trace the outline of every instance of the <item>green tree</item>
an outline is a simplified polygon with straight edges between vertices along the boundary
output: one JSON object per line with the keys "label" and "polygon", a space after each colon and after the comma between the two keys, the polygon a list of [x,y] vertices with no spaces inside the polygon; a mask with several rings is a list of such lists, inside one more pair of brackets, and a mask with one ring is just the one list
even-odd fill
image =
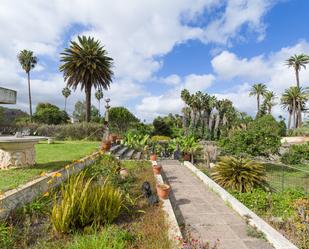
{"label": "green tree", "polygon": [[[299,89],[300,87],[299,73],[301,69],[302,68],[306,69],[306,64],[308,64],[309,62],[309,56],[305,54],[298,54],[300,55],[295,54],[294,56],[289,57],[286,61],[286,65],[289,67],[293,67],[293,68],[295,72],[296,80],[296,84]],[[301,108],[302,104],[303,103],[299,102],[297,111],[298,121],[297,127],[301,127],[302,123]],[[297,100],[300,101],[302,100]]]}
{"label": "green tree", "polygon": [[[293,117],[293,126],[294,128],[298,128],[300,124],[300,120],[298,115],[297,114],[299,109],[301,110],[305,108],[305,105],[308,100],[308,92],[305,90],[296,86],[293,86],[285,90],[281,98],[281,104],[283,108],[288,110],[289,114],[288,123],[288,129],[290,129],[291,122]],[[301,103],[302,107],[297,107]]]}
{"label": "green tree", "polygon": [[66,112],[62,110],[58,107],[52,104],[48,103],[39,103],[36,108],[36,110],[33,116],[34,121],[39,123],[50,124],[55,124],[55,125],[67,122],[69,118]]}
{"label": "green tree", "polygon": [[258,84],[254,84],[251,88],[250,93],[249,91],[249,96],[256,96],[257,100],[257,115],[259,114],[260,110],[260,97],[265,95],[265,94],[267,90],[267,89],[266,85],[261,83],[256,83]]}
{"label": "green tree", "polygon": [[170,136],[168,137],[172,136],[172,132],[173,133],[170,125],[166,122],[165,121],[162,117],[158,117],[153,120],[153,124],[154,128],[153,135],[157,135]]}
{"label": "green tree", "polygon": [[281,137],[282,128],[274,118],[270,115],[265,115],[258,118],[248,124],[247,127],[248,128],[236,130],[230,133],[228,137],[222,137],[220,141],[220,146],[228,153],[237,155],[248,154],[252,156],[269,156],[270,154],[277,153],[281,145],[280,141]]}
{"label": "green tree", "polygon": [[67,102],[67,98],[70,96],[71,92],[71,90],[67,87],[65,87],[64,89],[63,87],[62,94],[64,96],[65,100],[65,104],[64,111],[66,111]]}
{"label": "green tree", "polygon": [[[275,101],[276,97],[275,93],[272,91],[266,91],[264,95],[264,100],[262,106],[264,106],[265,109],[268,114],[271,114],[273,106],[277,105],[276,104]],[[262,108],[263,110],[263,107]]]}
{"label": "green tree", "polygon": [[30,71],[36,66],[37,62],[37,58],[32,51],[28,50],[24,50],[20,51],[17,57],[18,57],[18,60],[21,65],[22,69],[26,72],[28,80],[28,88],[29,106],[30,118],[32,118],[32,101],[31,94],[30,75]]}
{"label": "green tree", "polygon": [[[85,101],[81,102],[82,101],[77,101],[74,108],[73,114],[73,118],[79,120],[77,121],[82,122],[86,121],[86,106]],[[99,122],[100,120],[99,112],[97,108],[96,107],[92,105],[91,108],[91,119],[89,119],[93,122]]]}
{"label": "green tree", "polygon": [[63,53],[61,53],[61,60],[62,64],[59,71],[63,72],[64,78],[68,86],[73,88],[75,91],[78,86],[82,87],[81,90],[85,90],[86,100],[86,121],[89,122],[91,118],[91,93],[92,87],[100,89],[102,88],[107,90],[112,80],[113,73],[112,69],[113,59],[107,56],[107,52],[106,51],[99,41],[93,38],[84,36],[78,36],[78,42],[71,41],[70,47],[65,49]]}
{"label": "green tree", "polygon": [[109,120],[110,128],[115,131],[121,134],[123,134],[129,130],[131,128],[138,125],[139,123],[139,119],[126,108],[124,107],[111,107],[109,110]]}
{"label": "green tree", "polygon": [[98,106],[99,114],[100,116],[100,102],[103,97],[103,93],[101,89],[100,88],[97,92],[96,90],[95,96],[98,101]]}

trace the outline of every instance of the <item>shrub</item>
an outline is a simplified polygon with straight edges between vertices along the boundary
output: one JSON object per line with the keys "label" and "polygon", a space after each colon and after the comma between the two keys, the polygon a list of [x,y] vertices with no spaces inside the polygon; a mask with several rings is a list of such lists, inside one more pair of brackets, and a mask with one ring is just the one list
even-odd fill
{"label": "shrub", "polygon": [[275,192],[271,193],[258,188],[246,193],[232,192],[233,195],[241,202],[250,209],[259,215],[266,217],[270,216],[279,217],[283,218],[285,220],[289,219],[294,213],[294,204],[295,200],[303,197],[304,193],[300,191],[296,190],[289,189],[282,192]]}
{"label": "shrub", "polygon": [[138,118],[133,115],[127,108],[123,107],[111,107],[109,111],[109,118],[110,128],[113,132],[123,134],[129,130],[131,128],[138,126],[139,122]]}
{"label": "shrub", "polygon": [[226,156],[221,158],[219,162],[214,169],[211,177],[223,187],[229,189],[235,190],[241,192],[248,192],[253,190],[254,188],[259,187],[266,188],[267,184],[266,179],[265,167],[261,164],[251,160],[242,158],[237,158],[230,156]]}
{"label": "shrub", "polygon": [[49,103],[39,103],[36,108],[36,111],[33,116],[33,119],[35,122],[47,124],[58,124],[65,123],[67,122],[69,118],[68,114],[64,111],[59,109],[59,107]]}
{"label": "shrub", "polygon": [[85,171],[77,175],[69,177],[68,181],[62,185],[60,192],[60,201],[54,203],[51,214],[51,220],[54,230],[58,233],[68,233],[79,228],[83,228],[87,226],[98,225],[110,223],[118,216],[122,207],[122,195],[119,190],[112,187],[106,180],[103,185],[99,185],[94,182],[92,178],[86,178]]}
{"label": "shrub", "polygon": [[280,126],[273,117],[269,115],[265,115],[249,123],[248,128],[243,130],[236,130],[229,135],[229,137],[222,138],[220,141],[220,145],[225,152],[234,154],[239,155],[244,154],[248,154],[252,156],[267,156],[270,154],[277,153],[281,145],[280,138],[281,128]]}
{"label": "shrub", "polygon": [[59,140],[78,140],[85,139],[93,141],[101,141],[104,134],[104,129],[102,124],[94,123],[85,123],[65,124],[59,125],[35,124],[31,124],[19,123],[18,125],[14,126],[7,127],[0,130],[5,134],[14,134],[18,131],[25,131],[31,135],[36,135],[43,136],[54,137]]}
{"label": "shrub", "polygon": [[4,249],[8,249],[13,247],[13,240],[12,233],[11,229],[5,224],[6,223],[0,222],[0,248]]}
{"label": "shrub", "polygon": [[156,136],[152,136],[151,139],[153,142],[168,141],[170,141],[170,137],[161,135],[154,135]]}
{"label": "shrub", "polygon": [[309,143],[305,143],[307,144],[296,145],[292,145],[286,153],[282,156],[281,161],[286,164],[291,164],[293,165],[303,163],[301,162],[309,160]]}

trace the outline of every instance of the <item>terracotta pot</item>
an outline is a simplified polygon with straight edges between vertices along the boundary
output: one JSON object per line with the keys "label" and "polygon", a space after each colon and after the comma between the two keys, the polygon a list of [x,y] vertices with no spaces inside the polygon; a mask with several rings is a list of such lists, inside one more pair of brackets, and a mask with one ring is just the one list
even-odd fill
{"label": "terracotta pot", "polygon": [[184,153],[183,158],[184,161],[190,161],[191,159],[191,155],[188,153]]}
{"label": "terracotta pot", "polygon": [[109,141],[103,141],[101,145],[101,149],[105,151],[108,151],[109,150],[111,146],[111,142]]}
{"label": "terracotta pot", "polygon": [[121,178],[124,179],[128,177],[129,175],[129,173],[127,169],[123,168],[119,171],[119,173]]}
{"label": "terracotta pot", "polygon": [[168,197],[170,190],[171,189],[169,185],[165,184],[157,184],[156,187],[158,196],[162,199],[168,199]]}
{"label": "terracotta pot", "polygon": [[156,161],[157,159],[157,158],[156,154],[151,154],[150,157],[151,162],[152,161]]}
{"label": "terracotta pot", "polygon": [[160,165],[153,165],[152,167],[154,174],[160,174],[162,169],[162,166]]}

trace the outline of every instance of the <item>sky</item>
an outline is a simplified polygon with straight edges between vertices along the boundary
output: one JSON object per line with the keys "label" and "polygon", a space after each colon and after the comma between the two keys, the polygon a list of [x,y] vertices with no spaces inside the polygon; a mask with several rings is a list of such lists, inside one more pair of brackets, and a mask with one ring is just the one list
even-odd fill
{"label": "sky", "polygon": [[[17,53],[23,49],[32,50],[39,59],[38,64],[31,74],[31,83],[33,107],[40,102],[48,102],[64,108],[64,98],[60,91],[67,85],[59,71],[60,61],[60,53],[79,35],[92,36],[101,41],[108,53],[114,60],[114,78],[110,89],[104,92],[104,97],[111,98],[110,106],[125,106],[142,120],[150,121],[158,115],[165,115],[169,113],[180,113],[184,104],[180,98],[181,89],[187,88],[191,92],[200,91],[215,95],[218,99],[229,98],[238,110],[254,115],[256,111],[256,99],[247,95],[253,83],[263,83],[278,96],[277,103],[282,92],[291,85],[295,85],[295,76],[293,70],[285,66],[285,61],[289,56],[300,53],[309,53],[309,0],[134,0],[109,0],[51,0],[47,1],[37,0],[0,0],[0,86],[16,90],[18,94],[17,104],[8,106],[28,111],[27,79],[17,60]],[[84,93],[77,89],[68,99],[68,113],[72,113],[76,101],[84,99]],[[301,86],[309,86],[309,69],[300,71]],[[273,111],[274,116],[282,115],[284,112],[278,104]],[[92,103],[97,106],[97,102],[93,95]]]}

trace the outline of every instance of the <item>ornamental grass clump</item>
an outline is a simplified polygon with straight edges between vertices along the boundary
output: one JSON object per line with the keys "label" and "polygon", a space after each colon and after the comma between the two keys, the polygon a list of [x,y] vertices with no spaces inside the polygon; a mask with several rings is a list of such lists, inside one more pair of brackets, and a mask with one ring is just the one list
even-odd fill
{"label": "ornamental grass clump", "polygon": [[259,187],[265,189],[269,186],[266,181],[266,176],[265,167],[261,164],[256,162],[249,159],[232,157],[233,156],[225,156],[220,159],[219,163],[215,166],[212,174],[212,178],[219,184],[223,187],[227,189],[235,190],[239,192],[247,192],[251,191],[255,188]]}
{"label": "ornamental grass clump", "polygon": [[59,201],[55,199],[51,214],[51,222],[56,233],[61,234],[70,232],[84,227],[93,225],[97,226],[113,222],[118,216],[123,206],[122,195],[119,189],[112,187],[106,180],[102,186],[98,184],[91,178],[87,178],[85,172],[70,177],[66,183],[61,186]]}

